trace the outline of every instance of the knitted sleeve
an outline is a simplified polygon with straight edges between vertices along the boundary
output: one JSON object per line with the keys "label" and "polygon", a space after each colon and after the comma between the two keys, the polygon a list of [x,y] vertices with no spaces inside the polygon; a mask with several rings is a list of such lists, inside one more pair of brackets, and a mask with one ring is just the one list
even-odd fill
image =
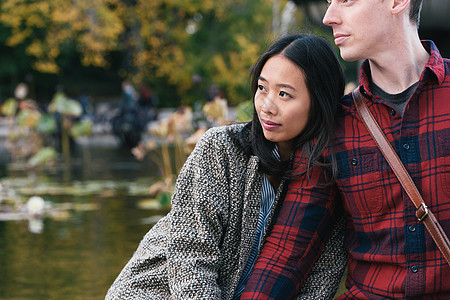
{"label": "knitted sleeve", "polygon": [[229,146],[225,141],[224,130],[210,130],[202,137],[184,165],[178,177],[172,199],[172,210],[163,218],[146,234],[132,257],[111,286],[106,296],[106,300],[117,299],[221,299],[221,291],[217,283],[218,278],[218,267],[221,262],[221,254],[219,250],[224,227],[229,218],[225,204],[229,199],[229,187],[225,163]]}
{"label": "knitted sleeve", "polygon": [[170,222],[170,232],[168,240],[167,265],[167,271],[172,298],[181,299],[201,298],[206,299],[220,299],[221,291],[217,283],[218,277],[218,268],[221,262],[220,246],[225,224],[228,219],[227,210],[230,194],[229,180],[226,166],[227,148],[223,141],[223,135],[212,135],[210,129],[199,142],[196,148],[184,166],[177,181],[176,188],[172,197],[172,208]]}
{"label": "knitted sleeve", "polygon": [[313,299],[320,300],[333,299],[337,291],[343,275],[346,265],[347,257],[347,253],[344,248],[344,236],[345,218],[341,215],[331,233],[329,239],[305,281],[301,290],[296,300],[304,300]]}

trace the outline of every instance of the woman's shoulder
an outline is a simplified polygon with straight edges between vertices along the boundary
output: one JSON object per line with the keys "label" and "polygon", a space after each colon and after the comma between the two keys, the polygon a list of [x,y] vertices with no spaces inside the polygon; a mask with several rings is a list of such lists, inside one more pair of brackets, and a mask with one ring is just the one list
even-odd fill
{"label": "woman's shoulder", "polygon": [[207,130],[205,134],[216,135],[226,134],[233,133],[240,133],[247,123],[234,123],[232,124],[224,125],[220,126],[212,127]]}
{"label": "woman's shoulder", "polygon": [[237,139],[247,123],[235,123],[227,125],[218,126],[210,128],[206,131],[200,139],[199,142],[208,144],[212,143],[228,144],[232,141]]}
{"label": "woman's shoulder", "polygon": [[240,160],[248,156],[240,143],[240,137],[243,131],[245,132],[246,128],[244,123],[236,123],[238,124],[233,124],[222,126],[213,127],[207,130],[198,141],[194,149],[190,155],[191,159],[201,159],[203,160],[207,159],[211,160],[230,161],[230,159],[234,161]]}

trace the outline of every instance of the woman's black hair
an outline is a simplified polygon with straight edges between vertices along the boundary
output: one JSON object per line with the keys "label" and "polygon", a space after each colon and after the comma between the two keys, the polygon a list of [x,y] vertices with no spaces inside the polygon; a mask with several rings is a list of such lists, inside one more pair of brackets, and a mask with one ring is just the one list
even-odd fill
{"label": "woman's black hair", "polygon": [[[322,154],[328,148],[332,138],[335,116],[338,102],[344,93],[345,83],[343,72],[335,51],[325,39],[311,34],[292,34],[280,38],[268,47],[265,53],[261,55],[252,69],[251,80],[252,94],[254,98],[258,85],[258,79],[265,64],[272,56],[282,55],[298,66],[304,74],[305,82],[311,96],[311,105],[307,124],[300,134],[294,138],[292,151],[301,150],[302,156],[307,160],[305,169],[295,171],[296,176],[309,172],[310,168],[315,166],[324,167],[331,166],[332,176],[330,180],[336,178],[336,166],[333,154],[330,161],[325,161]],[[265,138],[255,107],[251,124],[251,152],[259,157],[261,171],[267,174],[281,178],[291,178],[293,173],[291,161],[280,161],[274,150],[276,143],[270,141]]]}

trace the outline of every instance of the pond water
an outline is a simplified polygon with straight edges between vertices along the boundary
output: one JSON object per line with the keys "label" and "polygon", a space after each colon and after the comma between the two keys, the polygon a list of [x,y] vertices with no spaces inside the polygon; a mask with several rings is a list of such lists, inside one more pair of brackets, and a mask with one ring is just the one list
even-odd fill
{"label": "pond water", "polygon": [[[29,219],[0,220],[0,299],[103,299],[107,290],[125,264],[132,255],[142,237],[162,215],[169,211],[158,206],[140,205],[143,201],[149,201],[148,187],[159,179],[159,170],[156,164],[147,157],[142,161],[137,161],[128,150],[119,148],[115,142],[111,141],[96,143],[89,142],[76,147],[70,164],[50,167],[34,171],[24,170],[13,164],[3,164],[0,168],[0,192],[4,197],[15,196],[27,199],[34,195],[38,195],[57,212],[50,217],[44,217],[38,231],[34,233],[30,230]],[[0,203],[3,213],[7,210],[4,199]]]}

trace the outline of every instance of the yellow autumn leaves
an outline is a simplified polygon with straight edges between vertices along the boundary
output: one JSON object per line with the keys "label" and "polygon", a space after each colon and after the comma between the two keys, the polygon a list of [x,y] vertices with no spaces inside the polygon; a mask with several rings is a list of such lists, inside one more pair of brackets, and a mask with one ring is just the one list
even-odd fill
{"label": "yellow autumn leaves", "polygon": [[[112,0],[2,0],[0,4],[0,23],[9,30],[5,45],[12,47],[25,47],[25,55],[32,57],[32,67],[39,72],[57,74],[62,71],[62,61],[67,53],[75,50],[81,61],[82,65],[107,68],[113,63],[123,66],[118,75],[138,83],[155,78],[159,78],[176,87],[178,95],[186,96],[194,87],[192,76],[198,73],[204,78],[223,87],[231,105],[236,104],[248,99],[248,95],[242,92],[248,90],[248,70],[266,43],[273,38],[271,34],[272,0],[245,1],[241,0],[216,1],[210,0],[138,0],[134,1]],[[123,61],[117,62],[117,57]]]}
{"label": "yellow autumn leaves", "polygon": [[4,0],[1,5],[0,14],[0,22],[11,28],[11,34],[6,41],[8,46],[14,47],[20,44],[27,45],[25,53],[36,58],[33,65],[36,70],[46,73],[59,73],[59,67],[56,61],[65,43],[75,42],[81,54],[82,63],[87,66],[91,65],[105,68],[109,64],[105,57],[108,52],[117,49],[119,36],[125,28],[120,11],[124,8],[122,2],[113,0],[90,0],[70,1],[66,0],[34,1]]}

